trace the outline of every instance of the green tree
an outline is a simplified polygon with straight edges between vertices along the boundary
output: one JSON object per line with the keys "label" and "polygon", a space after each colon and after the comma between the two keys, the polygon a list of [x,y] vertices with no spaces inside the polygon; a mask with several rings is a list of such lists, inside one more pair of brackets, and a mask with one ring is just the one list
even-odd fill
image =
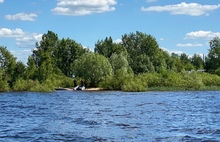
{"label": "green tree", "polygon": [[105,77],[110,76],[113,74],[112,68],[110,63],[108,60],[108,59],[101,55],[96,53],[86,53],[73,62],[73,67],[72,65],[73,72],[76,77],[79,77],[84,79],[90,82],[90,86],[95,87],[97,87],[99,82],[105,79]]}
{"label": "green tree", "polygon": [[36,79],[38,78],[37,74],[38,76],[38,72],[37,68],[36,63],[33,58],[33,56],[29,56],[28,58],[27,67],[25,75],[25,79],[37,80]]}
{"label": "green tree", "polygon": [[208,50],[209,52],[207,57],[206,58],[205,65],[205,69],[209,71],[212,71],[218,69],[220,66],[220,38],[218,37],[213,38],[210,42],[210,49]]}
{"label": "green tree", "polygon": [[184,70],[189,71],[193,70],[194,68],[195,67],[191,64],[190,59],[191,58],[187,57],[189,56],[184,53],[183,52],[180,56],[180,62],[181,60],[183,67],[184,65]]}
{"label": "green tree", "polygon": [[[48,55],[44,55],[49,53],[52,58],[56,57],[55,56],[55,51],[57,47],[58,41],[58,35],[51,31],[47,31],[49,32],[47,34],[43,34],[42,39],[39,43],[37,41],[36,45],[36,49],[32,51],[34,52],[33,53],[32,55],[37,67],[39,67],[44,61],[48,59]],[[55,59],[54,62],[53,64],[55,64]]]}
{"label": "green tree", "polygon": [[130,66],[133,70],[135,74],[143,73],[149,71],[149,68],[153,68],[148,66],[152,64],[155,69],[155,67],[157,63],[156,61],[160,58],[161,51],[160,50],[156,40],[153,36],[144,34],[145,33],[139,32],[137,31],[136,33],[124,34],[122,37],[122,42],[123,46],[127,49],[128,55],[128,61]]}
{"label": "green tree", "polygon": [[94,52],[97,53],[98,53],[106,57],[106,58],[110,58],[113,53],[121,54],[119,53],[124,52],[126,51],[124,47],[120,44],[122,43],[114,43],[111,37],[107,38],[109,37],[106,37],[105,40],[98,40],[98,41],[95,45]]}
{"label": "green tree", "polygon": [[181,71],[185,70],[184,67],[184,65],[181,61],[179,56],[177,55],[179,54],[173,53],[172,52],[171,56],[173,60],[173,63],[175,67],[177,72],[181,72]]}
{"label": "green tree", "polygon": [[0,47],[0,68],[4,77],[3,77],[5,81],[6,79],[9,84],[11,88],[11,85],[12,87],[13,82],[15,79],[14,73],[16,65],[16,58],[8,51],[6,47]]}
{"label": "green tree", "polygon": [[14,82],[19,78],[23,78],[25,76],[26,68],[26,67],[23,62],[19,61],[18,62],[17,61],[14,69],[13,80],[14,78],[13,82]]}
{"label": "green tree", "polygon": [[127,55],[126,55],[122,53],[119,54],[113,53],[110,58],[109,60],[111,64],[113,71],[115,72],[120,69],[123,68],[128,68],[129,66],[129,64],[127,60]]}
{"label": "green tree", "polygon": [[203,60],[201,56],[197,54],[194,54],[192,58],[191,59],[191,63],[193,64],[196,69],[196,70],[201,69],[203,69],[203,64],[204,64]]}
{"label": "green tree", "polygon": [[[43,82],[45,80],[51,75],[55,72],[56,66],[55,51],[57,50],[58,38],[57,34],[49,30],[47,34],[43,34],[42,39],[39,43],[37,41],[36,45],[36,49],[34,50],[33,51],[32,58],[30,61],[33,59],[35,63],[37,70],[37,79],[41,82]],[[33,63],[29,63],[32,64],[33,66]]]}
{"label": "green tree", "polygon": [[65,40],[64,38],[59,41],[55,55],[56,64],[57,66],[66,76],[71,77],[72,77],[72,73],[73,74],[70,68],[71,68],[71,63],[72,65],[73,61],[80,57],[81,55],[89,51],[88,49],[84,48],[83,47],[83,46],[75,42],[75,41],[68,38],[66,39]]}

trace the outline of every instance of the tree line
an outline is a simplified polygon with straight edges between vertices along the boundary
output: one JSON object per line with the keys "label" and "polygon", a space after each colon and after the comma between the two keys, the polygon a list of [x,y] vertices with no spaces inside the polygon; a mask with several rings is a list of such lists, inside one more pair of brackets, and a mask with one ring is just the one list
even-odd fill
{"label": "tree line", "polygon": [[88,83],[88,87],[101,87],[105,89],[129,91],[142,91],[159,89],[184,90],[215,89],[219,89],[220,71],[220,41],[219,37],[213,38],[210,42],[210,48],[207,56],[203,58],[199,55],[195,54],[191,57],[184,53],[180,55],[174,53],[170,54],[160,48],[156,40],[152,35],[143,33],[138,31],[134,33],[124,34],[120,43],[115,43],[110,36],[97,41],[93,52],[83,46],[72,39],[68,38],[59,39],[57,34],[49,30],[46,34],[43,34],[41,41],[36,43],[35,47],[28,59],[27,64],[17,61],[15,57],[6,49],[8,48],[0,45],[0,91],[53,91],[55,87],[73,87],[73,80],[86,80]]}

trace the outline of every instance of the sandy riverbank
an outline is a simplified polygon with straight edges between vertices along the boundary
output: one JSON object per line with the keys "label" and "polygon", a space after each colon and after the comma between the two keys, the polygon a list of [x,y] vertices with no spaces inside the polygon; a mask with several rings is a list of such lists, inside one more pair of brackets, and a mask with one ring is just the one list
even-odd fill
{"label": "sandy riverbank", "polygon": [[[100,91],[104,89],[102,88],[86,88],[86,89],[82,91]],[[73,88],[55,88],[55,90],[64,90],[73,91]]]}

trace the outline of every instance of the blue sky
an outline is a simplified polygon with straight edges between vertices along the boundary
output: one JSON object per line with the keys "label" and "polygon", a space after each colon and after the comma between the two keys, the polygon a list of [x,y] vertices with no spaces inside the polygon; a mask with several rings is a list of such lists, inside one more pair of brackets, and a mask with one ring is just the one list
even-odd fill
{"label": "blue sky", "polygon": [[28,57],[32,52],[35,47],[35,43],[41,40],[41,36],[49,30],[59,35],[59,38],[69,38],[74,40],[84,46],[93,50],[96,42],[107,37],[111,36],[114,41],[120,41],[122,35],[138,31],[148,34],[150,34],[155,37],[160,47],[170,53],[185,53],[190,56],[194,54],[207,54],[209,47],[209,41],[217,36],[220,37],[220,30],[219,26],[220,20],[220,0],[193,0],[187,0],[183,1],[177,0],[30,0],[22,0],[18,1],[12,0],[0,0],[0,46],[6,46],[7,48],[17,59],[26,63]]}

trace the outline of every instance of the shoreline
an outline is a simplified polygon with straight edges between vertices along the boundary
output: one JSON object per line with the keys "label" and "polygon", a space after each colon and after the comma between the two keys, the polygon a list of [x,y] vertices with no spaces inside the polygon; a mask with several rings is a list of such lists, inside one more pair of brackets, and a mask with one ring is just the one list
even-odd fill
{"label": "shoreline", "polygon": [[[102,88],[87,88],[84,90],[81,91],[101,91],[105,89]],[[74,91],[73,88],[55,88],[55,90],[58,90],[56,91],[61,90]]]}

